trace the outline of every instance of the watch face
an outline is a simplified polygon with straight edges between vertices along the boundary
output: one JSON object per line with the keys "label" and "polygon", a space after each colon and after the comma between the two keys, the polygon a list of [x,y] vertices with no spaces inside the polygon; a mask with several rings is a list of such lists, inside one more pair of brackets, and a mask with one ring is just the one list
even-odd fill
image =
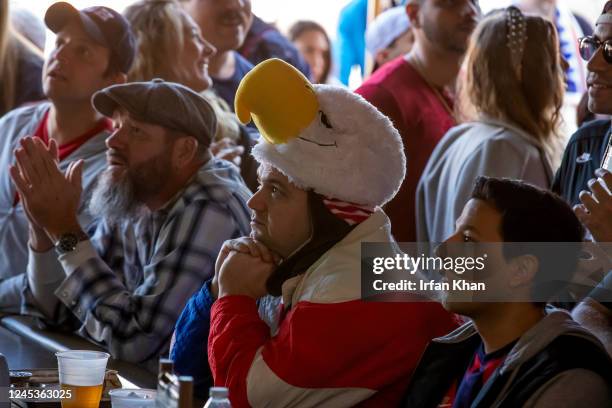
{"label": "watch face", "polygon": [[60,252],[69,252],[75,250],[78,243],[78,237],[74,234],[71,233],[60,236],[59,240],[57,244],[57,247]]}

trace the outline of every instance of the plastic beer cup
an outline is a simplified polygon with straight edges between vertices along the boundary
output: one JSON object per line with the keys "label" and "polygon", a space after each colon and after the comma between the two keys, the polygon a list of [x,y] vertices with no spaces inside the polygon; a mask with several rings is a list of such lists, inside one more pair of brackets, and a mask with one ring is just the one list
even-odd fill
{"label": "plastic beer cup", "polygon": [[111,399],[112,408],[156,408],[156,390],[148,389],[114,389],[109,392]]}
{"label": "plastic beer cup", "polygon": [[100,403],[108,358],[111,356],[107,353],[94,351],[75,350],[71,351],[57,352],[59,380],[61,387],[65,394],[61,401],[62,408],[98,408]]}

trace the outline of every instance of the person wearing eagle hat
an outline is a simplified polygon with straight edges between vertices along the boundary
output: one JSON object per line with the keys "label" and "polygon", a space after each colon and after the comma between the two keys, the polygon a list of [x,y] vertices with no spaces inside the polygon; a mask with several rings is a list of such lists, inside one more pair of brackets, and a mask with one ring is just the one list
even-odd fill
{"label": "person wearing eagle hat", "polygon": [[[394,242],[390,232],[390,222],[381,207],[397,193],[405,174],[405,159],[400,137],[387,118],[361,97],[341,88],[328,85],[313,85],[296,69],[275,58],[259,64],[241,82],[236,97],[236,113],[244,124],[252,118],[263,136],[252,151],[259,164],[259,190],[248,202],[252,215],[250,236],[226,242],[217,260],[215,275],[209,287],[211,297],[216,299],[212,305],[208,338],[208,357],[215,385],[228,387],[233,407],[260,406],[394,406],[399,402],[410,375],[427,343],[447,328],[456,326],[453,318],[434,302],[397,303],[364,301],[361,297],[361,243],[366,242]],[[279,296],[283,302],[270,327],[259,315],[257,301],[267,295]]]}

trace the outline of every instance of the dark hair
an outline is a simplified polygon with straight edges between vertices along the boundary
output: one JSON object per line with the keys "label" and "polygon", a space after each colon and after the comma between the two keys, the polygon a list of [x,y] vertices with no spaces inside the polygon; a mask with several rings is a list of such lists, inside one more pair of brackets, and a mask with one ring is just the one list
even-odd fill
{"label": "dark hair", "polygon": [[320,80],[321,83],[326,83],[328,79],[331,68],[331,42],[328,35],[323,27],[319,24],[313,21],[307,20],[301,20],[292,25],[289,30],[289,37],[290,41],[295,42],[300,36],[309,31],[318,31],[323,35],[328,45],[328,50],[324,53],[325,64],[325,68],[323,72],[322,77]]}
{"label": "dark hair", "polygon": [[602,14],[604,14],[612,11],[612,0],[609,0],[604,6]]}
{"label": "dark hair", "polygon": [[479,176],[476,181],[471,197],[485,201],[497,209],[502,215],[501,235],[505,242],[581,242],[584,235],[584,229],[570,206],[556,194],[517,180]]}
{"label": "dark hair", "polygon": [[[501,213],[500,234],[505,242],[516,243],[556,242],[561,243],[580,243],[584,235],[584,228],[569,205],[561,198],[555,194],[520,181],[501,178],[491,178],[482,176],[477,178],[471,197],[485,201]],[[581,251],[581,245],[544,246],[524,245],[504,245],[504,257],[508,259],[529,254],[536,256],[540,264],[534,282],[532,293],[537,292],[540,299],[545,296],[549,299],[565,289],[571,279],[576,268]],[[554,281],[549,274],[554,270]]]}

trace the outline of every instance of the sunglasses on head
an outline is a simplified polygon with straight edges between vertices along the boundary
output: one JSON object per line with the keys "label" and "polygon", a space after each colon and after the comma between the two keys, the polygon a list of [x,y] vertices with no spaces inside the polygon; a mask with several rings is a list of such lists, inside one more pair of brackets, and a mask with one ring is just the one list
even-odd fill
{"label": "sunglasses on head", "polygon": [[604,58],[608,64],[612,64],[612,38],[605,41],[601,41],[594,37],[590,36],[587,36],[579,39],[579,43],[580,55],[585,61],[589,61],[598,50],[601,47]]}

